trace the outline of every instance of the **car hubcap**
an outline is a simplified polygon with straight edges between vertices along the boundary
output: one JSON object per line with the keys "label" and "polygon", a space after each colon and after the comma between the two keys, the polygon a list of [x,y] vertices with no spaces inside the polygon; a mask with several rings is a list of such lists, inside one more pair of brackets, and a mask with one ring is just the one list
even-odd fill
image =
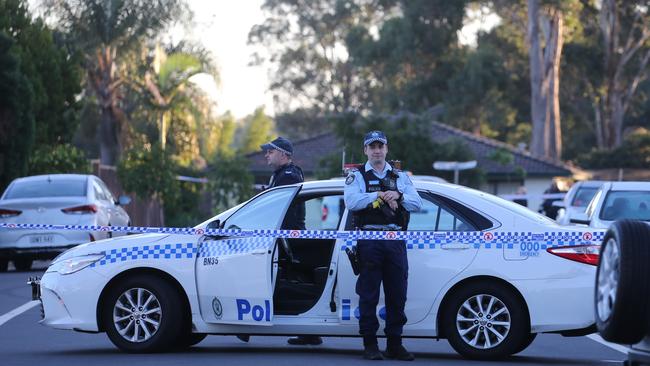
{"label": "car hubcap", "polygon": [[609,319],[616,301],[616,295],[619,279],[620,272],[619,263],[619,250],[615,239],[610,238],[605,245],[598,270],[597,297],[597,308],[598,316],[601,321],[605,321]]}
{"label": "car hubcap", "polygon": [[502,301],[492,295],[482,294],[472,297],[465,301],[457,312],[456,323],[457,330],[463,341],[475,348],[482,349],[486,349],[493,348],[501,344],[508,334],[511,326],[511,317],[508,309]]}
{"label": "car hubcap", "polygon": [[160,326],[162,315],[162,311],[160,303],[154,294],[147,290],[142,288],[134,288],[126,291],[119,297],[114,306],[113,313],[113,319],[115,327],[119,334],[125,339],[131,342],[145,342],[155,335]]}

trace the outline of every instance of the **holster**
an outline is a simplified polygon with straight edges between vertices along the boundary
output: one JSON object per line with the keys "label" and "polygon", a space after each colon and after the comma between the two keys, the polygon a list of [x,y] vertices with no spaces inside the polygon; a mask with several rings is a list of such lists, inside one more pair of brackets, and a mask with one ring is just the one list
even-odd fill
{"label": "holster", "polygon": [[360,274],[360,263],[358,253],[356,247],[346,247],[345,250],[351,265],[353,272],[356,276]]}

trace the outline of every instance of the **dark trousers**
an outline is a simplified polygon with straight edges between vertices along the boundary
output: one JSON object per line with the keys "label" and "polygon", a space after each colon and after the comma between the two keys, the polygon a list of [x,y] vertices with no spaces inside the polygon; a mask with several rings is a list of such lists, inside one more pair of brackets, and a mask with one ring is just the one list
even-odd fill
{"label": "dark trousers", "polygon": [[407,290],[408,264],[405,241],[358,240],[357,248],[361,266],[356,286],[356,292],[359,296],[359,309],[360,317],[359,322],[360,334],[364,336],[375,336],[379,328],[379,324],[376,314],[376,310],[380,294],[380,286],[383,280],[386,315],[386,325],[384,331],[387,336],[401,336],[403,325],[408,321],[404,312]]}

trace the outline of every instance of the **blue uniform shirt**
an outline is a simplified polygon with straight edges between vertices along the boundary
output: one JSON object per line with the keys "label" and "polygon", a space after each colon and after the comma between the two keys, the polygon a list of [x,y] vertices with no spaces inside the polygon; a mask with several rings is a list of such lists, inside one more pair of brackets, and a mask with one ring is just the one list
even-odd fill
{"label": "blue uniform shirt", "polygon": [[[378,196],[378,192],[366,193],[365,181],[360,171],[357,170],[350,173],[347,178],[344,190],[344,199],[346,207],[352,211],[356,211],[364,209],[371,203],[376,200]],[[417,211],[421,208],[422,202],[420,197],[410,179],[404,172],[398,171],[397,189],[403,196],[403,201],[399,203],[409,212]],[[372,172],[377,178],[382,179],[385,177],[388,171],[393,169],[391,165],[386,162],[382,172],[375,172],[369,162],[367,162],[364,167],[365,171],[373,170]]]}

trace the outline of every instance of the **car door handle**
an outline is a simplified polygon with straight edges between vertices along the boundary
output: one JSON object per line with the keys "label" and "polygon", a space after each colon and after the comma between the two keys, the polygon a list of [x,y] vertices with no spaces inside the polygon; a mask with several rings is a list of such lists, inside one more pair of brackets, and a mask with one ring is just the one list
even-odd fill
{"label": "car door handle", "polygon": [[442,249],[447,250],[461,250],[470,249],[472,246],[470,244],[460,243],[452,243],[448,244],[443,244],[441,247]]}
{"label": "car door handle", "polygon": [[259,251],[254,251],[249,254],[256,255],[262,255],[267,254],[267,251],[265,250],[257,250]]}

